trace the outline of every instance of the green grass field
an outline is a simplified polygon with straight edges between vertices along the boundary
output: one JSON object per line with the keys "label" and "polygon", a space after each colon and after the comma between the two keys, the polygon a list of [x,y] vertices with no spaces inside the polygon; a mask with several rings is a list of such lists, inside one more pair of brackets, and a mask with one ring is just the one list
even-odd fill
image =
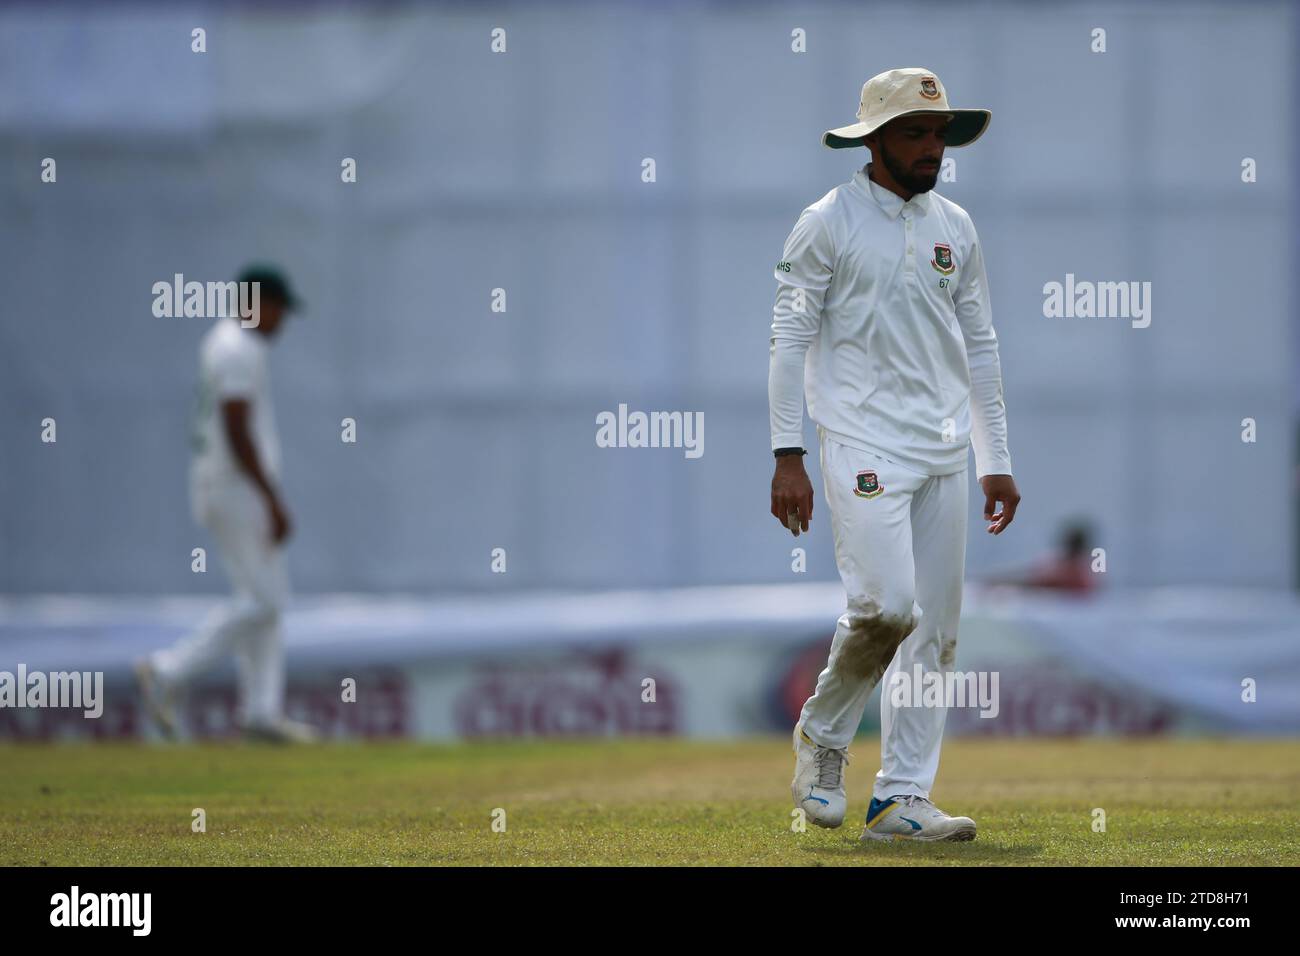
{"label": "green grass field", "polygon": [[[440,747],[408,744],[338,745],[293,749],[246,745],[174,746],[3,746],[0,756],[0,865],[855,865],[1300,865],[1300,741],[948,741],[934,798],[944,809],[976,818],[979,838],[966,844],[858,844],[862,818],[879,755],[875,739],[858,740],[848,772],[851,814],[841,830],[793,832],[788,786],[794,761],[786,738],[723,743],[664,740],[486,744]],[[206,810],[207,833],[191,832],[192,809]],[[1106,810],[1106,833],[1092,832],[1092,809]],[[493,809],[505,809],[506,832],[492,832]]]}

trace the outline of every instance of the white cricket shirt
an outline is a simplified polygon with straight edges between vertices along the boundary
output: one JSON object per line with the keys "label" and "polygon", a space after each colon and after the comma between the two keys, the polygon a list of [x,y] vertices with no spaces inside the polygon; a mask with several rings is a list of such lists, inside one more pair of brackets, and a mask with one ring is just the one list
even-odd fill
{"label": "white cricket shirt", "polygon": [[253,442],[263,469],[270,478],[279,477],[280,448],[271,399],[269,376],[269,345],[262,334],[251,328],[242,328],[238,318],[229,317],[217,319],[201,341],[199,380],[193,432],[193,470],[204,477],[220,480],[244,475],[228,442],[220,408],[223,401],[243,398],[251,403],[250,417]]}
{"label": "white cricket shirt", "polygon": [[967,463],[967,445],[974,444],[977,478],[990,474],[1011,474],[999,356],[981,250],[973,223],[963,208],[932,191],[906,200],[868,179],[869,164],[803,211],[789,236],[774,274],[778,284],[770,343],[769,394],[772,447],[804,447],[802,424],[805,389],[809,415],[831,438],[933,476],[959,472]]}

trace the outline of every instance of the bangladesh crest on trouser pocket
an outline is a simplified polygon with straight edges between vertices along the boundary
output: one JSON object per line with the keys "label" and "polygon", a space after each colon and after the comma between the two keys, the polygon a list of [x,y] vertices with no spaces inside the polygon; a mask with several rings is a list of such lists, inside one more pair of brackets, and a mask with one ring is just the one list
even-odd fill
{"label": "bangladesh crest on trouser pocket", "polygon": [[875,471],[860,471],[856,477],[856,486],[854,490],[854,494],[861,497],[872,498],[882,493],[884,489],[880,484]]}
{"label": "bangladesh crest on trouser pocket", "polygon": [[951,274],[955,269],[952,259],[950,246],[946,244],[936,243],[934,246],[934,258],[931,262],[932,267],[937,271],[945,275]]}

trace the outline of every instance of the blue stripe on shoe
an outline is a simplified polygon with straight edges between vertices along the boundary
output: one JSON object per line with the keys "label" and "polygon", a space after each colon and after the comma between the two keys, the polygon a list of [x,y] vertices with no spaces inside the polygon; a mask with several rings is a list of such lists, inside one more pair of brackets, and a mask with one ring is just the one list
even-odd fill
{"label": "blue stripe on shoe", "polygon": [[866,826],[870,828],[886,813],[896,805],[896,801],[892,797],[882,801],[873,796],[868,809],[866,820]]}

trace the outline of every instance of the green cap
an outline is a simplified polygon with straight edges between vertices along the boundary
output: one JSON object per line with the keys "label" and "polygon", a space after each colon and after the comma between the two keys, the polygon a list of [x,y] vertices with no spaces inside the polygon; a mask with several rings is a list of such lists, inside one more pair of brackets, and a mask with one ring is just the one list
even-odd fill
{"label": "green cap", "polygon": [[255,264],[246,267],[240,272],[237,281],[241,283],[259,282],[260,296],[281,300],[288,311],[300,311],[304,304],[290,286],[287,278],[282,271],[273,266],[264,264]]}

